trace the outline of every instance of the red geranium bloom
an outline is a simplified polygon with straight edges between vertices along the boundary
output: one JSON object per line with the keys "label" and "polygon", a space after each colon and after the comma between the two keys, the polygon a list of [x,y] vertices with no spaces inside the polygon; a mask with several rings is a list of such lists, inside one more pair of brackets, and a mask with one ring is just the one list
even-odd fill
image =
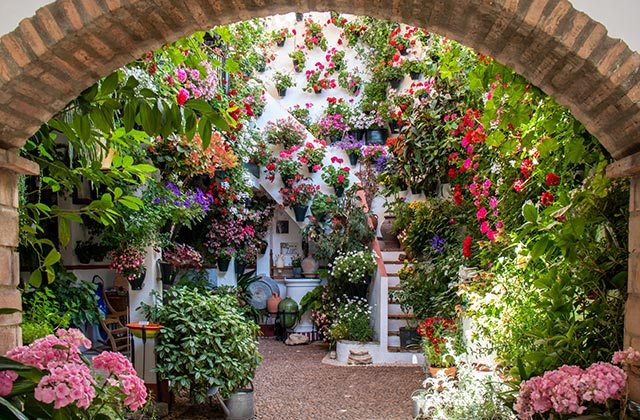
{"label": "red geranium bloom", "polygon": [[543,192],[541,195],[540,200],[541,204],[545,206],[548,206],[552,204],[555,200],[555,198],[553,194],[548,192]]}
{"label": "red geranium bloom", "polygon": [[454,168],[450,168],[448,171],[448,176],[452,179],[456,179],[458,174]]}
{"label": "red geranium bloom", "polygon": [[472,251],[471,249],[473,240],[471,236],[466,236],[464,240],[463,241],[463,254],[466,258],[470,258],[472,255]]}
{"label": "red geranium bloom", "polygon": [[548,172],[545,178],[545,182],[547,186],[555,186],[559,185],[560,182],[560,178],[554,173],[552,172]]}
{"label": "red geranium bloom", "polygon": [[184,105],[188,100],[190,95],[189,96],[189,92],[185,89],[183,88],[182,87],[176,96],[177,103],[180,105]]}
{"label": "red geranium bloom", "polygon": [[519,193],[523,191],[525,185],[523,180],[519,179],[516,179],[513,183],[513,189],[517,192]]}
{"label": "red geranium bloom", "polygon": [[533,163],[532,161],[528,159],[524,159],[521,164],[520,171],[524,178],[527,179],[530,177],[533,170]]}

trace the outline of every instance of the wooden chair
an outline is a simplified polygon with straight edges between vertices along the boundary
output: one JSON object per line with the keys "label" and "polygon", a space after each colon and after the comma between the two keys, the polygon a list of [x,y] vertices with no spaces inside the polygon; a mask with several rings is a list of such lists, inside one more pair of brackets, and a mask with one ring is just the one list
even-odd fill
{"label": "wooden chair", "polygon": [[103,330],[107,336],[107,341],[103,344],[112,351],[121,353],[128,357],[130,356],[131,346],[130,338],[128,329],[126,328],[129,318],[128,308],[124,310],[115,310],[109,296],[106,292],[103,279],[97,275],[93,277],[93,282],[102,285],[102,295],[107,307],[107,313],[104,317],[100,319],[100,323]]}

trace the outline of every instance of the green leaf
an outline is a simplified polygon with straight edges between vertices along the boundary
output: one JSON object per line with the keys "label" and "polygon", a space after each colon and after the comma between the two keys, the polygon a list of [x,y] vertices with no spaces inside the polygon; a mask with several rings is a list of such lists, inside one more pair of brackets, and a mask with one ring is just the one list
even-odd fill
{"label": "green leaf", "polygon": [[532,259],[536,259],[541,256],[543,255],[546,250],[549,243],[549,239],[545,236],[545,237],[540,238],[531,249],[531,257]]}
{"label": "green leaf", "polygon": [[239,72],[240,68],[240,65],[234,60],[230,58],[228,59],[227,59],[224,66],[224,70],[230,73],[235,73]]}
{"label": "green leaf", "polygon": [[499,130],[495,130],[497,131],[493,131],[489,136],[488,135],[485,141],[488,146],[497,147],[501,145],[504,140],[505,136],[503,132]]}
{"label": "green leaf", "polygon": [[8,401],[4,398],[0,396],[0,405],[4,406],[14,415],[16,419],[21,420],[29,420],[24,414]]}
{"label": "green leaf", "polygon": [[58,221],[58,229],[59,241],[62,246],[66,246],[69,242],[71,238],[70,228],[69,225],[68,221],[64,218],[59,218]]}
{"label": "green leaf", "polygon": [[52,249],[49,253],[45,258],[43,264],[45,266],[51,266],[61,260],[61,255],[56,249]]}
{"label": "green leaf", "polygon": [[191,109],[199,111],[202,114],[206,114],[212,112],[212,108],[211,107],[206,101],[198,99],[192,99],[194,100],[190,100],[184,105],[187,107]]}
{"label": "green leaf", "polygon": [[115,70],[115,72],[106,77],[101,83],[100,92],[102,96],[107,96],[113,92],[114,92],[118,84],[119,78],[119,72]]}
{"label": "green leaf", "polygon": [[42,283],[42,275],[41,271],[38,269],[34,271],[33,271],[30,276],[29,282],[32,286],[39,289]]}
{"label": "green leaf", "polygon": [[137,102],[130,101],[125,104],[124,111],[124,115],[123,119],[125,130],[126,132],[130,132],[134,128],[137,109]]}
{"label": "green leaf", "polygon": [[207,149],[211,141],[212,131],[211,124],[210,120],[206,117],[202,117],[200,121],[198,126],[198,130],[202,143],[202,149],[205,150]]}
{"label": "green leaf", "polygon": [[525,203],[522,210],[523,215],[526,221],[534,223],[536,223],[538,218],[538,212],[535,206],[529,203]]}

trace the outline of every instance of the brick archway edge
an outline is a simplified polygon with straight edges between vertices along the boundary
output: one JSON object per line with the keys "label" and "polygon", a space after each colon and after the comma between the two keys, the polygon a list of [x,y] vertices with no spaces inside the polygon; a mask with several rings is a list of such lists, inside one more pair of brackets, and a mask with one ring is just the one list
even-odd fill
{"label": "brick archway edge", "polygon": [[48,119],[99,78],[138,58],[146,51],[201,29],[246,19],[296,11],[302,12],[335,10],[341,12],[390,19],[425,28],[463,43],[511,67],[567,107],[600,141],[616,159],[640,152],[640,54],[631,51],[625,43],[608,37],[605,27],[576,9],[566,0],[226,0],[58,0],[38,10],[33,17],[23,20],[15,31],[0,37],[0,146],[6,149],[19,147]]}
{"label": "brick archway edge", "polygon": [[[629,292],[625,320],[625,344],[640,349],[640,152],[640,54],[631,51],[624,42],[609,38],[605,27],[572,7],[568,0],[58,0],[38,10],[35,16],[22,21],[16,30],[0,38],[0,308],[22,306],[17,289],[19,263],[15,248],[18,243],[18,198],[16,173],[37,173],[37,167],[5,150],[19,148],[45,122],[99,78],[140,57],[144,52],[199,30],[237,21],[283,13],[334,10],[341,12],[393,20],[425,28],[458,41],[511,67],[567,107],[599,140],[618,162],[611,165],[617,175],[632,175],[631,188],[629,249]],[[20,314],[0,315],[0,353],[20,344]],[[630,374],[629,385],[632,399],[640,400],[640,376]]]}

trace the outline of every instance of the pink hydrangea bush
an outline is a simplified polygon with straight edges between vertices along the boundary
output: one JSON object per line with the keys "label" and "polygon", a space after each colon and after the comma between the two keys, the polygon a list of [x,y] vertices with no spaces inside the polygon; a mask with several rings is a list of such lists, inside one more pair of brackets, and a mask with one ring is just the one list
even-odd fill
{"label": "pink hydrangea bush", "polygon": [[625,396],[627,375],[622,369],[609,363],[600,362],[593,364],[585,369],[575,366],[563,366],[558,369],[546,372],[543,376],[535,377],[521,383],[519,393],[514,408],[520,419],[531,419],[536,414],[549,413],[582,415],[594,404],[603,404],[613,400],[621,400]]}
{"label": "pink hydrangea bush", "polygon": [[[92,418],[106,406],[116,411],[137,410],[146,404],[147,392],[143,380],[138,377],[130,361],[120,353],[104,352],[94,357],[91,362],[85,361],[80,352],[79,347],[91,348],[91,342],[77,329],[58,329],[56,333],[35,341],[28,346],[20,346],[8,352],[5,360],[18,362],[23,365],[30,366],[39,370],[40,379],[34,382],[33,375],[21,379],[19,365],[15,366],[18,373],[10,370],[0,371],[0,396],[11,395],[15,381],[23,381],[19,389],[30,389],[28,393],[12,397],[20,398],[32,392],[35,400],[47,405],[53,404],[53,410],[65,410],[63,416],[71,415],[75,418]],[[25,383],[32,386],[24,388]]]}

